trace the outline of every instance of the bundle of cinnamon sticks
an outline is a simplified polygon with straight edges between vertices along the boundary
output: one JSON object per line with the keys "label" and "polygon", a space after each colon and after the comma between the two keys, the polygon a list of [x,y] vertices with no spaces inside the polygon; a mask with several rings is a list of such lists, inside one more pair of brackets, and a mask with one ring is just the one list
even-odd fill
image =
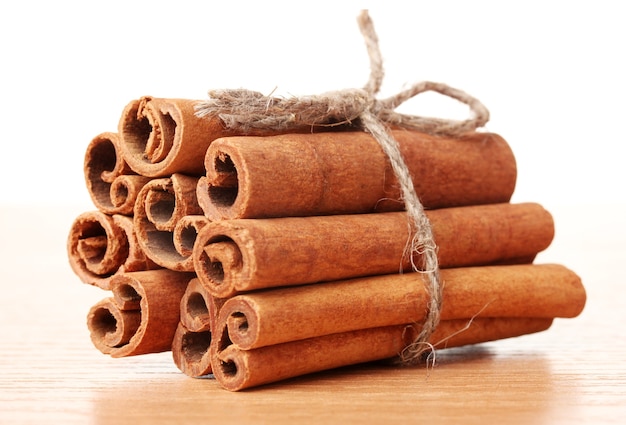
{"label": "bundle of cinnamon sticks", "polygon": [[[86,184],[96,209],[79,215],[70,229],[67,248],[70,265],[80,280],[105,290],[109,295],[89,310],[87,321],[94,347],[113,358],[171,350],[175,364],[185,374],[195,377],[212,374],[223,388],[234,391],[330,368],[401,356],[420,331],[430,297],[421,275],[419,253],[406,254],[411,232],[398,184],[387,157],[370,134],[345,126],[312,133],[310,126],[288,131],[250,130],[245,133],[225,129],[219,118],[197,117],[193,100],[144,97],[130,102],[122,112],[118,131],[98,134],[87,147],[84,165]],[[473,132],[457,137],[433,136],[406,129],[392,130],[432,227],[444,286],[440,323],[427,342],[437,349],[513,337],[549,329],[554,318],[575,318],[585,305],[585,291],[578,276],[562,265],[533,263],[537,254],[549,246],[555,233],[551,214],[537,203],[510,203],[517,177],[515,158],[506,141],[497,134]]]}

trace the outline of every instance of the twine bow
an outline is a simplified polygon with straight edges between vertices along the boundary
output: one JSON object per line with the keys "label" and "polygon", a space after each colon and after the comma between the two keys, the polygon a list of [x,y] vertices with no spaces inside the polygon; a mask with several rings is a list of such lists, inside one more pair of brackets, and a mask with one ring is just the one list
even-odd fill
{"label": "twine bow", "polygon": [[[387,99],[379,99],[375,97],[381,86],[384,74],[378,39],[368,13],[365,9],[358,17],[358,23],[365,41],[370,61],[370,78],[364,88],[339,90],[318,95],[284,98],[266,96],[258,92],[242,89],[209,91],[209,99],[196,105],[197,116],[218,116],[227,128],[236,129],[244,133],[253,129],[274,129],[282,132],[307,126],[335,126],[345,124],[354,124],[372,135],[378,142],[389,159],[393,170],[399,182],[408,218],[408,223],[411,239],[407,246],[407,253],[410,257],[413,270],[424,276],[429,297],[428,312],[420,331],[411,343],[400,354],[401,361],[406,364],[414,364],[421,361],[425,353],[434,349],[428,341],[439,323],[442,303],[442,285],[440,281],[437,250],[430,223],[416,194],[411,176],[402,156],[397,143],[389,131],[390,126],[419,131],[435,135],[457,136],[484,126],[489,121],[489,112],[481,102],[464,92],[441,83],[427,81],[419,82]],[[427,91],[434,91],[457,100],[469,106],[471,118],[461,121],[401,114],[394,110],[408,99]],[[419,254],[422,264],[418,266],[413,262],[414,254]]]}

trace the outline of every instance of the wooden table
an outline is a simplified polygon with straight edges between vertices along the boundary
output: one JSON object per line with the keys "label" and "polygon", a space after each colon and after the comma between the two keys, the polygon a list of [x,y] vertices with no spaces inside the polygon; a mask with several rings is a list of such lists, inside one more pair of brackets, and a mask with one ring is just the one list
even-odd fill
{"label": "wooden table", "polygon": [[581,275],[588,291],[588,304],[579,318],[556,320],[551,329],[542,333],[460,349],[439,351],[434,369],[392,367],[378,364],[356,366],[316,374],[239,393],[226,392],[210,379],[191,379],[177,370],[169,352],[114,360],[100,353],[91,344],[84,319],[90,306],[105,296],[102,291],[80,283],[67,265],[65,241],[71,221],[83,210],[79,207],[4,207],[0,209],[2,264],[0,271],[0,334],[2,338],[0,356],[0,424],[40,423],[68,424],[253,423],[502,423],[545,424],[566,423],[626,423],[626,309],[624,298],[626,283],[626,205],[612,206],[552,209],[557,225],[557,236],[551,247],[536,260],[564,264]]}

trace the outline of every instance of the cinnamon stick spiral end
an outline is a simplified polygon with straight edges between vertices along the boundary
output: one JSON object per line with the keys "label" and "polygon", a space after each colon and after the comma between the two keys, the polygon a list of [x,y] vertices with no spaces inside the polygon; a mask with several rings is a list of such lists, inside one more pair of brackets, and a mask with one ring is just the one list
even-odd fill
{"label": "cinnamon stick spiral end", "polygon": [[193,264],[199,279],[203,282],[209,292],[214,296],[220,298],[226,298],[237,293],[236,282],[236,276],[241,273],[243,265],[242,253],[237,244],[231,239],[227,237],[210,237],[205,230],[212,226],[206,226],[198,235],[193,251]]}
{"label": "cinnamon stick spiral end", "polygon": [[145,96],[129,103],[122,112],[118,128],[121,152],[130,167],[138,174],[153,178],[162,177],[176,173],[182,173],[190,175],[203,175],[203,155],[213,139],[225,135],[219,119],[205,119],[195,116],[195,106],[198,101],[187,99],[164,99]]}
{"label": "cinnamon stick spiral end", "polygon": [[116,349],[129,343],[131,339],[137,332],[141,323],[141,314],[139,310],[125,310],[120,308],[111,297],[101,301],[92,307],[88,314],[87,321],[91,339],[95,347],[105,354],[110,354]]}
{"label": "cinnamon stick spiral end", "polygon": [[117,133],[106,132],[98,135],[91,141],[86,150],[84,164],[84,172],[87,189],[92,200],[97,209],[107,214],[115,214],[132,215],[134,202],[141,187],[151,180],[147,177],[137,175],[131,170],[121,154],[119,137]]}
{"label": "cinnamon stick spiral end", "polygon": [[115,275],[111,280],[111,290],[114,296],[98,303],[89,311],[87,322],[93,344],[101,351],[114,357],[122,357],[167,351],[171,349],[174,336],[179,320],[181,299],[192,276],[190,273],[183,273],[162,269],[157,270],[143,271]]}
{"label": "cinnamon stick spiral end", "polygon": [[128,259],[129,253],[129,240],[124,228],[117,223],[113,217],[98,211],[89,211],[78,216],[71,226],[67,242],[68,257],[70,265],[75,274],[84,282],[105,289],[110,289],[110,279]]}
{"label": "cinnamon stick spiral end", "polygon": [[185,374],[192,377],[200,377],[208,375],[212,373],[211,360],[211,350],[212,336],[210,330],[195,332],[189,330],[180,322],[174,336],[172,347],[173,360],[177,367]]}
{"label": "cinnamon stick spiral end", "polygon": [[232,349],[219,352],[213,360],[213,372],[216,379],[224,389],[231,391],[237,391],[254,385],[249,382],[250,378],[250,372],[247,363],[247,356],[248,352],[237,349],[231,345]]}

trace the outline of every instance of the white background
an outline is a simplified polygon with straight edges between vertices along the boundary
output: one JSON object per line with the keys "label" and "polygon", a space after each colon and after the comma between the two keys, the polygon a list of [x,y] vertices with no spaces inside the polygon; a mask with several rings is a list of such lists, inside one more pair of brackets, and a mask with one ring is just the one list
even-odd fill
{"label": "white background", "polygon": [[[438,80],[466,91],[480,99],[492,113],[486,129],[500,134],[509,142],[518,161],[518,183],[513,201],[534,201],[550,206],[624,202],[625,165],[623,160],[626,84],[626,26],[621,2],[539,1],[323,2],[215,2],[207,1],[118,1],[98,2],[38,1],[2,2],[0,9],[0,115],[2,146],[0,153],[0,204],[46,203],[91,205],[82,175],[84,149],[92,138],[102,131],[116,131],[121,110],[129,101],[143,95],[204,99],[209,88],[250,88],[267,94],[302,95],[364,85],[369,75],[367,54],[355,20],[360,10],[368,7],[380,40],[386,73],[381,96],[387,96],[418,80]],[[402,112],[465,119],[468,108],[435,95],[425,95],[402,106]]]}

